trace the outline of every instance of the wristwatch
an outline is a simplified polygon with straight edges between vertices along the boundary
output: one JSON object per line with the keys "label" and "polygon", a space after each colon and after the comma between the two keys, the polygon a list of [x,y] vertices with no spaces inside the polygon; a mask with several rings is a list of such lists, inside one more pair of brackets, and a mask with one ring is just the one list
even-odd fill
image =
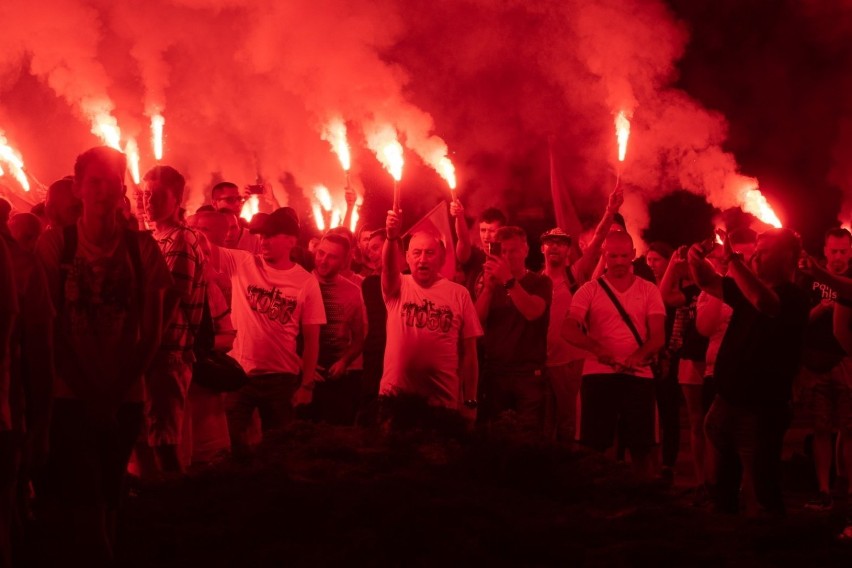
{"label": "wristwatch", "polygon": [[470,399],[463,402],[463,406],[469,409],[477,409],[478,405],[478,401],[475,399]]}
{"label": "wristwatch", "polygon": [[729,263],[734,261],[735,260],[744,261],[744,256],[742,253],[734,252],[727,257],[727,260]]}
{"label": "wristwatch", "polygon": [[510,290],[516,285],[517,281],[514,277],[506,281],[503,285],[506,290]]}

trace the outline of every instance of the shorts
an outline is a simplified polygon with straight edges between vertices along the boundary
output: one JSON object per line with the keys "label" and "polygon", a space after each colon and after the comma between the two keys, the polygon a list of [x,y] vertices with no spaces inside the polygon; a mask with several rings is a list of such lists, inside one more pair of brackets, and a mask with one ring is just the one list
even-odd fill
{"label": "shorts", "polygon": [[613,446],[617,428],[623,434],[622,445],[633,453],[647,453],[655,444],[655,392],[653,380],[620,374],[583,375],[580,392],[580,429],[578,440],[583,445],[602,452]]}
{"label": "shorts", "polygon": [[103,505],[113,509],[117,508],[130,455],[144,424],[144,412],[143,403],[125,403],[120,406],[114,419],[109,420],[93,415],[85,401],[59,398],[54,403],[50,433],[50,451],[44,477],[44,497],[58,505],[68,507]]}
{"label": "shorts", "polygon": [[811,408],[814,424],[814,428],[817,432],[852,431],[852,359],[847,357],[827,373],[817,374],[811,372]]}
{"label": "shorts", "polygon": [[192,376],[192,365],[184,360],[182,353],[170,352],[162,352],[157,354],[146,376],[147,396],[145,405],[148,431],[148,442],[151,447],[180,444],[187,398]]}
{"label": "shorts", "polygon": [[678,383],[682,385],[693,385],[700,386],[704,384],[705,371],[706,365],[703,361],[696,361],[684,359],[679,360],[678,377]]}

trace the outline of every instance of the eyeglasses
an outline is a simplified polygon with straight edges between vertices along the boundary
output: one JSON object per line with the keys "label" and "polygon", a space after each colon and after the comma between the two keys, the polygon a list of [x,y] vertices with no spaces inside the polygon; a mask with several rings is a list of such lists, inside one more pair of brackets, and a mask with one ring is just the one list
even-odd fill
{"label": "eyeglasses", "polygon": [[245,201],[245,198],[238,196],[230,196],[226,197],[221,197],[216,200],[219,201],[224,201],[230,203],[241,203]]}

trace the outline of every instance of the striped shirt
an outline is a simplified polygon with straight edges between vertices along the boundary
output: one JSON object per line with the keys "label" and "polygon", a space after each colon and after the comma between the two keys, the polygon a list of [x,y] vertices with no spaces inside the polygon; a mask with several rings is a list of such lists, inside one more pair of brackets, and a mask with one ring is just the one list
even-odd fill
{"label": "striped shirt", "polygon": [[204,277],[203,259],[196,234],[192,229],[182,225],[169,228],[163,231],[154,231],[153,236],[161,250],[174,281],[174,291],[180,296],[177,312],[163,335],[161,350],[183,353],[186,361],[190,363],[194,362],[194,342],[202,318],[204,301],[206,292],[206,281]]}

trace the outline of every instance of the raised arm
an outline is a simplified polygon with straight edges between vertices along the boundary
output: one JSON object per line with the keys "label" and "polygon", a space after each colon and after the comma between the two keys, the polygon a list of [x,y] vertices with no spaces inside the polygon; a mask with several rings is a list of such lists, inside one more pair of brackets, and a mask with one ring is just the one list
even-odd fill
{"label": "raised arm", "polygon": [[687,248],[683,246],[676,250],[671,258],[664,275],[660,283],[660,291],[665,305],[672,307],[678,307],[683,306],[686,302],[686,298],[680,287],[681,280],[687,275],[688,269],[686,263]]}
{"label": "raised arm", "polygon": [[351,226],[351,221],[357,199],[357,195],[355,191],[351,188],[347,187],[345,191],[345,195],[346,209],[344,216],[342,226],[348,228]]}
{"label": "raised arm", "polygon": [[381,277],[382,290],[385,297],[398,296],[401,286],[400,245],[400,239],[401,223],[400,214],[394,211],[388,211],[386,222],[387,239],[383,246],[383,257]]}
{"label": "raised arm", "polygon": [[[623,191],[617,187],[611,194],[605,211],[595,230],[593,237],[580,258],[574,264],[571,269],[579,285],[592,279],[599,260],[603,243],[611,228],[615,216],[624,200]],[[579,236],[573,236],[575,239]]]}
{"label": "raised arm", "polygon": [[754,272],[750,269],[741,255],[735,255],[724,231],[716,231],[722,240],[725,253],[729,260],[728,274],[733,280],[748,302],[761,313],[773,317],[779,315],[781,304],[780,299],[774,290],[761,281]]}
{"label": "raised arm", "polygon": [[702,290],[715,297],[721,299],[722,297],[722,277],[718,274],[713,266],[706,258],[707,255],[711,249],[711,244],[705,242],[692,245],[688,252],[687,258],[689,269],[692,279],[696,284]]}

